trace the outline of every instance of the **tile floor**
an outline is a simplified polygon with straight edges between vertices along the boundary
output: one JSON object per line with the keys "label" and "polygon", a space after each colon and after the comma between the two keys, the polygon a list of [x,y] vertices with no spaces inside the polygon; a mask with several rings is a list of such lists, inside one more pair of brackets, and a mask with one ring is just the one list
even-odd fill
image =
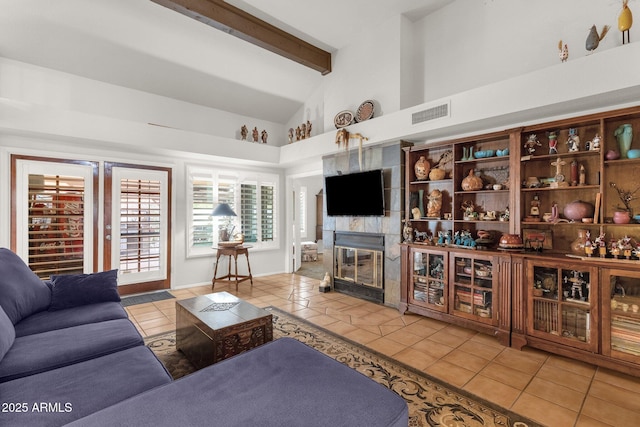
{"label": "tile floor", "polygon": [[[520,351],[501,346],[493,337],[414,314],[401,315],[396,309],[371,303],[336,292],[318,293],[318,280],[291,274],[279,274],[254,279],[253,287],[247,282],[241,283],[237,292],[234,285],[223,284],[216,286],[216,291],[228,291],[259,307],[275,306],[441,379],[449,383],[548,426],[555,427],[640,426],[640,379],[529,348]],[[175,299],[127,307],[130,317],[142,334],[148,336],[175,329]],[[182,299],[212,292],[209,285],[170,291],[176,298]]]}

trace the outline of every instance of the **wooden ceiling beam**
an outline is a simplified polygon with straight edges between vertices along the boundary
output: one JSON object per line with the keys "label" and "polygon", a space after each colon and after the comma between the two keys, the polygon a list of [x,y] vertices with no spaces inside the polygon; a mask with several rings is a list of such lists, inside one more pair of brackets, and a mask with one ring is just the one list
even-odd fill
{"label": "wooden ceiling beam", "polygon": [[331,54],[284,31],[248,13],[221,0],[150,0],[153,2],[166,7],[218,29],[318,71],[324,75],[331,73]]}

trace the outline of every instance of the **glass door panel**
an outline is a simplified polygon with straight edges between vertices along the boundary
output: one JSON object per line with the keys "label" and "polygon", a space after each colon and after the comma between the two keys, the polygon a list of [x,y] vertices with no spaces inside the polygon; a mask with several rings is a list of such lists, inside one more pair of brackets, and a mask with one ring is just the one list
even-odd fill
{"label": "glass door panel", "polygon": [[640,364],[640,272],[635,271],[603,269],[603,312],[610,315],[603,315],[603,354],[634,362]]}
{"label": "glass door panel", "polygon": [[447,273],[446,269],[447,253],[435,252],[425,250],[413,249],[412,264],[412,275],[411,279],[412,285],[412,291],[409,297],[411,302],[440,311],[446,311],[447,297]]}

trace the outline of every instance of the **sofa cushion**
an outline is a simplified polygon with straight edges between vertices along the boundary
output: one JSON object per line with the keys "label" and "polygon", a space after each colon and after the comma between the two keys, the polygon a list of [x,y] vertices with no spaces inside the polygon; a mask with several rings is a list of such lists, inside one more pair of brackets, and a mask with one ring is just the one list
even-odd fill
{"label": "sofa cushion", "polygon": [[31,315],[15,325],[16,337],[76,326],[89,323],[93,323],[117,319],[124,319],[128,318],[127,313],[120,303],[116,302],[107,302],[103,303],[93,304],[63,310],[53,311],[42,311]]}
{"label": "sofa cushion", "polygon": [[15,329],[11,321],[6,314],[0,306],[0,362],[5,355],[13,345],[15,338]]}
{"label": "sofa cushion", "polygon": [[405,427],[409,424],[407,403],[398,395],[362,374],[293,339],[281,338],[203,369],[172,383],[139,395],[77,421],[72,426],[147,426],[154,427],[162,425],[271,426],[382,426]]}
{"label": "sofa cushion", "polygon": [[0,305],[4,310],[8,317],[14,325],[24,318],[34,313],[47,309],[50,303],[51,297],[51,291],[43,282],[23,261],[18,255],[6,248],[0,248]]}
{"label": "sofa cushion", "polygon": [[120,297],[117,288],[117,269],[108,271],[89,274],[55,275],[51,275],[51,304],[48,311],[60,310],[79,306],[104,302],[120,302]]}
{"label": "sofa cushion", "polygon": [[127,318],[83,325],[36,334],[16,338],[14,343],[0,364],[0,383],[18,378],[36,374],[119,351],[136,346],[143,345],[143,340],[133,324]]}
{"label": "sofa cushion", "polygon": [[[109,406],[150,389],[171,382],[171,378],[150,349],[144,346],[138,346],[133,348],[39,374],[10,381],[0,384],[0,394],[2,402],[26,403],[26,412],[9,412],[0,414],[0,424],[10,426],[60,426]],[[115,425],[108,423],[104,425]]]}

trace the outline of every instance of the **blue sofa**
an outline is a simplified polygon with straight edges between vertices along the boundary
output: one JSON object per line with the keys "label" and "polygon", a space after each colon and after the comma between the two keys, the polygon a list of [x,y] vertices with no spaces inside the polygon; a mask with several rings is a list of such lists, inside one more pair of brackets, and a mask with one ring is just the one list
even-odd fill
{"label": "blue sofa", "polygon": [[16,254],[0,247],[0,425],[15,426],[116,426],[208,425],[313,426],[406,426],[408,421],[407,405],[402,398],[374,381],[293,339],[282,338],[174,381],[152,352],[147,348],[119,302],[116,273],[112,271],[87,275],[53,276],[48,284],[40,280]]}

